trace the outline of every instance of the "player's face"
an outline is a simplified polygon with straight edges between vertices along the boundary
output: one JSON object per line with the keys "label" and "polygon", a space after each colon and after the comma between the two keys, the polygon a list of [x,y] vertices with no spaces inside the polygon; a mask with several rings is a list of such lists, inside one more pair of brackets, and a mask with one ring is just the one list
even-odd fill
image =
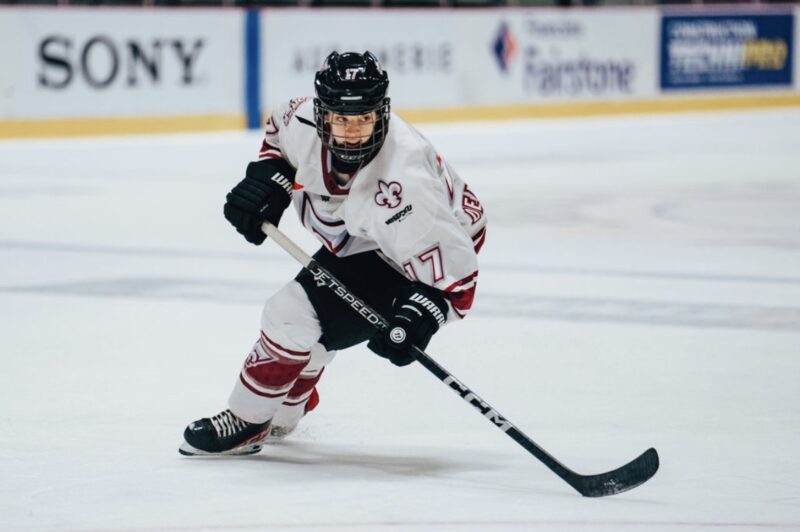
{"label": "player's face", "polygon": [[344,115],[333,113],[329,113],[328,119],[330,123],[331,131],[331,135],[336,143],[342,145],[349,147],[357,147],[369,140],[374,130],[377,117],[377,112],[371,112],[359,115]]}

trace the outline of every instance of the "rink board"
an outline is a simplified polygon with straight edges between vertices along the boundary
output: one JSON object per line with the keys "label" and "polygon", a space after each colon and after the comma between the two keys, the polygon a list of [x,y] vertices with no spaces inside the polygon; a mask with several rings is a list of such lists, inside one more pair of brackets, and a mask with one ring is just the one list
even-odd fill
{"label": "rink board", "polygon": [[[266,9],[253,13],[235,9],[220,10],[43,8],[9,8],[0,10],[0,47],[20,52],[6,55],[0,74],[0,137],[56,136],[234,129],[257,127],[264,112],[288,98],[311,94],[313,75],[329,50],[373,50],[390,73],[393,110],[417,121],[482,120],[733,109],[800,105],[800,63],[795,25],[800,8],[783,6],[754,8],[729,6],[698,9],[610,8],[601,10],[509,9],[476,10]],[[340,31],[344,27],[359,27],[357,33]]]}
{"label": "rink board", "polygon": [[371,50],[379,57],[390,75],[393,102],[399,108],[456,108],[480,105],[537,104],[560,102],[618,101],[654,98],[657,94],[653,59],[656,49],[655,32],[659,13],[654,10],[622,10],[599,11],[509,10],[452,12],[442,11],[424,12],[417,10],[399,12],[376,10],[361,13],[358,20],[359,33],[348,35],[340,30],[352,22],[352,13],[343,9],[331,12],[269,11],[263,14],[264,37],[261,50],[268,66],[263,74],[262,99],[268,107],[308,91],[314,74],[330,50]]}
{"label": "rink board", "polygon": [[241,12],[212,10],[191,11],[140,9],[33,9],[15,8],[0,10],[0,47],[17,52],[4,54],[4,68],[0,70],[0,136],[11,134],[78,134],[82,133],[164,131],[179,129],[214,129],[242,126],[243,61],[242,21]]}

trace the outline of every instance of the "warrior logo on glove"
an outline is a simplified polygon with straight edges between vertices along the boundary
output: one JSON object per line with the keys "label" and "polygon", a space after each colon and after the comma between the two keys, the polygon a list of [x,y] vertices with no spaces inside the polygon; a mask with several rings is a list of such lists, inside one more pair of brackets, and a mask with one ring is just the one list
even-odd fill
{"label": "warrior logo on glove", "polygon": [[397,343],[401,343],[405,341],[407,335],[404,329],[400,327],[395,327],[389,332],[389,337],[393,342]]}
{"label": "warrior logo on glove", "polygon": [[257,245],[261,244],[266,237],[261,229],[262,222],[268,221],[277,227],[285,209],[291,202],[295,171],[287,162],[281,159],[267,159],[250,163],[247,168],[245,178],[233,188],[226,198],[224,209],[224,216],[247,241]]}
{"label": "warrior logo on glove", "polygon": [[400,291],[395,299],[394,306],[394,315],[389,321],[389,326],[385,331],[374,336],[368,343],[368,348],[380,356],[388,359],[397,366],[404,366],[412,363],[415,359],[411,353],[413,345],[420,349],[425,349],[434,333],[446,322],[447,303],[443,294],[435,288],[419,283],[414,283]]}

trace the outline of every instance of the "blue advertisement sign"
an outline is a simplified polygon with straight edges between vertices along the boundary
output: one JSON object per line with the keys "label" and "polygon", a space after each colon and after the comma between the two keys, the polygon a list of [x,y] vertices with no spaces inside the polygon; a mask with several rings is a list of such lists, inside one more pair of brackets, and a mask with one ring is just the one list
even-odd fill
{"label": "blue advertisement sign", "polygon": [[758,15],[662,16],[661,31],[661,47],[660,82],[663,90],[711,87],[768,86],[792,85],[793,47],[793,16],[789,14]]}

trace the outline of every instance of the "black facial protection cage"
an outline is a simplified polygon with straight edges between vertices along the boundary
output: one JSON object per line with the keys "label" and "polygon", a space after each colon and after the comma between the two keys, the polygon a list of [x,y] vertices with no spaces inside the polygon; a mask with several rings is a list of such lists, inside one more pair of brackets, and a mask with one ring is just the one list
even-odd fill
{"label": "black facial protection cage", "polygon": [[[316,96],[314,100],[315,120],[318,134],[321,140],[338,160],[351,165],[358,165],[371,159],[381,147],[387,134],[390,111],[390,99],[386,96],[389,83],[388,76],[375,55],[366,50],[363,54],[351,52],[342,53],[332,52],[326,59],[315,77],[315,88]],[[372,112],[376,113],[375,125],[370,139],[356,146],[348,146],[333,139],[329,119],[329,113],[344,115],[360,115]]]}

